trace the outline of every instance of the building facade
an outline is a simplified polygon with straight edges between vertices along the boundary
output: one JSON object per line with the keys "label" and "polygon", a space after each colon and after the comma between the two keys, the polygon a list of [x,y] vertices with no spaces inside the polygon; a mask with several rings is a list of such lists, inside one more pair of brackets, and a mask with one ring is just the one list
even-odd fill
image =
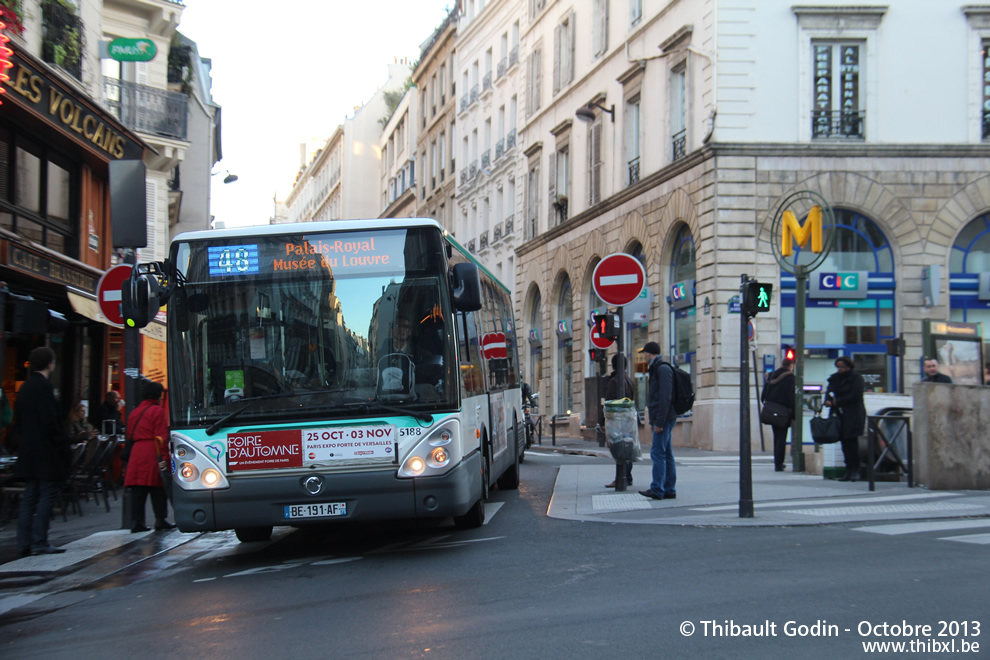
{"label": "building facade", "polygon": [[[647,272],[645,312],[627,308],[624,344],[637,375],[637,397],[642,408],[644,366],[635,350],[651,339],[693,375],[698,399],[691,414],[679,420],[675,442],[713,449],[738,448],[740,386],[739,285],[743,273],[776,286],[771,312],[757,316],[751,350],[761,366],[778,364],[782,346],[794,343],[797,323],[805,327],[805,382],[823,384],[839,355],[852,356],[867,383],[867,403],[919,380],[925,321],[982,322],[985,339],[989,291],[980,290],[987,266],[990,195],[986,73],[990,7],[902,0],[882,6],[743,1],[658,3],[597,0],[567,3],[532,1],[521,46],[532,62],[521,134],[528,188],[521,206],[533,229],[519,248],[515,300],[522,339],[532,339],[527,373],[543,394],[544,412],[594,421],[593,366],[587,357],[589,315],[605,306],[593,292],[593,267],[611,252],[637,255]],[[835,213],[833,250],[810,278],[805,319],[796,319],[795,279],[775,261],[773,222],[792,193],[817,194]],[[906,347],[903,362],[887,356],[887,341],[903,337]],[[863,284],[854,291],[835,290],[836,277],[851,275]],[[921,53],[910,44],[936,35],[939,48]],[[939,356],[967,378],[962,356]],[[566,35],[576,21],[573,60],[568,61]],[[810,208],[796,204],[792,210],[801,220]]]}
{"label": "building facade", "polygon": [[418,64],[412,74],[412,81],[419,93],[419,122],[416,141],[416,149],[422,169],[416,201],[416,216],[434,218],[449,232],[454,232],[455,200],[457,182],[456,133],[457,84],[456,79],[456,44],[459,9],[455,6],[444,21],[422,45]]}
{"label": "building facade", "polygon": [[[417,189],[416,153],[418,128],[417,114],[419,98],[416,87],[410,86],[404,93],[394,110],[384,123],[379,145],[380,156],[380,187],[382,202],[380,217],[415,217]],[[421,159],[421,164],[426,161]]]}

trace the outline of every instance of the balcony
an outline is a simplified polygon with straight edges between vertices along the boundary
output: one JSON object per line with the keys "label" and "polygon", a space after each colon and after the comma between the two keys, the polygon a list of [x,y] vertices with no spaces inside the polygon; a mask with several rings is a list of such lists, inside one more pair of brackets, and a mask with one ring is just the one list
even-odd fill
{"label": "balcony", "polygon": [[51,1],[41,5],[42,19],[42,58],[46,63],[55,64],[78,80],[82,79],[82,61],[86,46],[84,35],[84,26],[79,13],[63,3]]}
{"label": "balcony", "polygon": [[460,99],[459,106],[459,111],[463,113],[467,111],[469,103],[468,97],[465,96]]}
{"label": "balcony", "polygon": [[638,156],[628,162],[628,182],[630,186],[640,180],[640,159]]}
{"label": "balcony", "polygon": [[476,160],[470,164],[469,169],[469,179],[473,179],[477,176],[478,172],[478,161]]}
{"label": "balcony", "polygon": [[460,173],[460,185],[462,186],[466,185],[468,176],[468,172],[466,170],[462,170]]}
{"label": "balcony", "polygon": [[481,158],[481,170],[490,170],[491,162],[491,150],[487,149],[482,153]]}
{"label": "balcony", "polygon": [[515,45],[509,52],[508,61],[508,67],[510,68],[518,64],[518,56],[519,46]]}
{"label": "balcony", "polygon": [[467,247],[469,252],[473,254],[477,253],[476,246],[476,239],[471,238],[468,242]]}
{"label": "balcony", "polygon": [[672,162],[678,160],[686,155],[686,129],[682,129],[682,130],[674,134],[671,139],[672,141]]}
{"label": "balcony", "polygon": [[492,90],[492,71],[487,71],[484,76],[482,83],[482,93],[489,92]]}
{"label": "balcony", "polygon": [[507,71],[508,67],[508,57],[504,57],[497,63],[496,74],[496,80],[500,79],[504,77]]}
{"label": "balcony", "polygon": [[502,239],[502,223],[498,223],[493,227],[492,234],[492,244],[493,246],[499,243]]}
{"label": "balcony", "polygon": [[515,147],[516,141],[516,129],[512,127],[506,137],[506,152]]}
{"label": "balcony", "polygon": [[479,85],[475,84],[470,91],[470,104],[472,105],[479,100]]}
{"label": "balcony", "polygon": [[[825,111],[814,111],[812,115],[812,139],[839,139],[846,138],[858,140],[865,140],[864,128],[865,111],[854,111],[850,112],[840,111],[831,112]],[[984,135],[986,135],[986,120],[984,120]]]}
{"label": "balcony", "polygon": [[504,230],[503,237],[506,238],[514,234],[514,215],[510,215],[505,218],[504,224]]}
{"label": "balcony", "polygon": [[503,137],[497,141],[495,149],[495,159],[496,161],[502,157],[505,153],[504,144],[505,141]]}
{"label": "balcony", "polygon": [[488,250],[489,244],[489,233],[487,229],[481,233],[479,241],[480,245],[479,247],[480,251]]}
{"label": "balcony", "polygon": [[187,120],[188,98],[185,94],[159,89],[136,83],[109,78],[104,78],[104,102],[112,114],[116,117],[127,127],[133,130],[185,140],[187,136]]}

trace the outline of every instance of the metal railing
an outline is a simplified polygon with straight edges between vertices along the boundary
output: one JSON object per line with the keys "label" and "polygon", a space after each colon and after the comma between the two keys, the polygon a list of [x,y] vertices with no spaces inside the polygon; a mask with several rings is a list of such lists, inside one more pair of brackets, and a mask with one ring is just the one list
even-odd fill
{"label": "metal railing", "polygon": [[504,238],[514,234],[514,214],[506,217],[504,224]]}
{"label": "metal railing", "polygon": [[484,76],[482,83],[482,91],[490,91],[492,88],[492,71],[487,71]]}
{"label": "metal railing", "polygon": [[480,250],[486,250],[489,245],[489,233],[487,229],[480,234],[479,240],[480,246]]}
{"label": "metal railing", "polygon": [[473,104],[477,102],[479,98],[479,85],[475,84],[470,91],[470,104]]}
{"label": "metal railing", "polygon": [[630,185],[634,184],[640,180],[640,159],[638,156],[628,162],[628,181]]}
{"label": "metal railing", "polygon": [[674,134],[671,139],[672,141],[672,161],[678,160],[686,155],[686,129],[682,129],[682,130]]}
{"label": "metal railing", "polygon": [[[868,449],[867,476],[870,491],[874,491],[878,468],[892,468],[899,478],[901,474],[906,475],[908,488],[913,488],[913,444],[910,426],[912,409],[902,408],[883,408],[875,415],[869,415],[867,419],[868,439]],[[897,446],[903,442],[906,461],[902,459]]]}
{"label": "metal railing", "polygon": [[484,171],[490,169],[491,161],[490,155],[492,150],[488,149],[482,153],[481,158],[481,167]]}
{"label": "metal railing", "polygon": [[864,127],[865,111],[816,111],[811,114],[813,139],[838,139],[847,138],[860,140],[865,139]]}
{"label": "metal railing", "polygon": [[460,182],[461,186],[466,185],[468,173],[465,169],[460,172]]}
{"label": "metal railing", "polygon": [[502,223],[498,223],[493,227],[492,234],[492,245],[496,244],[501,241],[502,237]]}
{"label": "metal railing", "polygon": [[465,112],[467,109],[469,104],[469,100],[466,96],[461,98],[459,104],[459,108],[460,112]]}
{"label": "metal railing", "polygon": [[109,78],[104,78],[104,101],[111,113],[130,129],[182,139],[186,139],[187,135],[188,98],[185,94],[154,88],[146,85]]}
{"label": "metal railing", "polygon": [[509,131],[506,137],[506,151],[514,147],[516,143],[516,129],[514,128]]}
{"label": "metal railing", "polygon": [[518,54],[519,46],[515,45],[509,52],[508,61],[508,65],[510,68],[518,63]]}
{"label": "metal railing", "polygon": [[495,160],[497,160],[504,155],[504,138],[497,140],[495,148]]}
{"label": "metal railing", "polygon": [[496,73],[496,79],[502,78],[506,73],[508,66],[508,61],[507,57],[503,57],[497,64]]}
{"label": "metal railing", "polygon": [[469,240],[467,245],[469,252],[473,254],[476,253],[476,239],[471,239]]}

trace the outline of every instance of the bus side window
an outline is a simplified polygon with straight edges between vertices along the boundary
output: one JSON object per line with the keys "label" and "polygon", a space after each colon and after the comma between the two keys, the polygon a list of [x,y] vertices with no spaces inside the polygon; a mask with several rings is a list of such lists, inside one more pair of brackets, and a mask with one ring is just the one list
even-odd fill
{"label": "bus side window", "polygon": [[477,313],[469,313],[457,312],[458,333],[460,337],[459,351],[462,391],[462,397],[474,396],[485,392],[483,372],[481,366],[481,356],[478,338]]}

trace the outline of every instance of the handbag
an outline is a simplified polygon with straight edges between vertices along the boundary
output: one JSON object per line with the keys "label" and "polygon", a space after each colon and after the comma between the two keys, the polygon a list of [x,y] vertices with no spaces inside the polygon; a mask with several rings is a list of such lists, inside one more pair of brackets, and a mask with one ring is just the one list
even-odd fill
{"label": "handbag", "polygon": [[815,442],[819,444],[829,444],[838,442],[841,437],[841,422],[840,415],[831,410],[828,417],[822,417],[820,411],[816,412],[815,416],[809,421],[811,434]]}
{"label": "handbag", "polygon": [[125,442],[123,447],[121,448],[120,455],[122,461],[128,461],[133,447],[134,441],[131,433],[136,429],[138,423],[148,409],[146,407],[135,421],[134,425],[128,425],[125,431]]}
{"label": "handbag", "polygon": [[773,426],[789,426],[791,423],[791,410],[782,404],[772,401],[766,401],[763,406],[760,413],[760,419],[761,423]]}

